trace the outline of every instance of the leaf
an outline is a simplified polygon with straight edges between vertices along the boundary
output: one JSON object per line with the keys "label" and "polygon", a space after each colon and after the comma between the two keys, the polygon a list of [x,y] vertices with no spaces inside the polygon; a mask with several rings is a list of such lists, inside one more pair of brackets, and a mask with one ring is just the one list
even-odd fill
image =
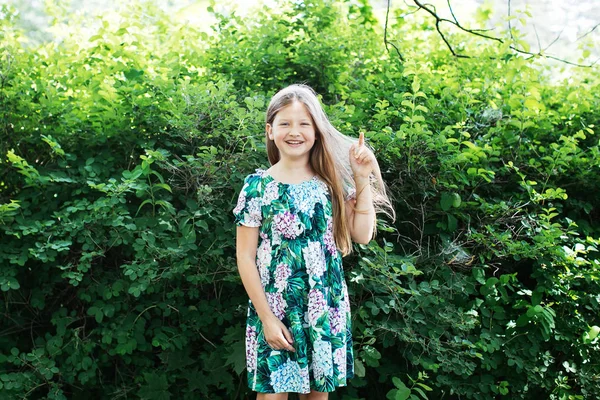
{"label": "leaf", "polygon": [[402,382],[400,378],[396,377],[392,377],[392,381],[393,383],[397,388],[406,387],[404,383]]}
{"label": "leaf", "polygon": [[537,306],[531,307],[527,310],[527,315],[528,317],[532,317],[542,313],[543,309],[543,307],[539,305],[535,305]]}
{"label": "leaf", "polygon": [[448,231],[451,232],[455,231],[457,228],[457,219],[451,214],[447,214],[448,222]]}
{"label": "leaf", "polygon": [[169,386],[167,382],[166,374],[160,374],[154,373],[144,373],[146,384],[141,387],[137,394],[143,399],[152,400],[170,400],[171,395],[168,390]]}
{"label": "leaf", "polygon": [[245,341],[239,341],[230,346],[232,351],[225,361],[225,365],[233,365],[235,372],[239,375],[242,373],[246,366]]}
{"label": "leaf", "polygon": [[355,359],[354,362],[354,366],[355,372],[357,377],[364,377],[366,372],[365,369],[365,367],[362,361],[358,359]]}
{"label": "leaf", "polygon": [[395,400],[405,400],[409,398],[411,394],[411,390],[407,387],[406,387],[404,383],[400,382],[402,386],[399,386],[395,396]]}
{"label": "leaf", "polygon": [[153,185],[153,188],[163,189],[168,191],[168,192],[172,193],[171,187],[164,183],[157,183]]}
{"label": "leaf", "polygon": [[411,86],[413,93],[417,93],[419,91],[420,87],[420,80],[418,76],[414,76],[413,81]]}
{"label": "leaf", "polygon": [[416,384],[427,391],[433,391],[433,389],[427,385],[423,383],[419,383],[419,382]]}
{"label": "leaf", "polygon": [[444,192],[441,196],[440,204],[443,211],[445,211],[449,210],[452,206],[455,200],[452,193]]}
{"label": "leaf", "polygon": [[532,293],[532,299],[531,301],[533,306],[536,306],[540,304],[543,294],[543,293],[536,291]]}
{"label": "leaf", "polygon": [[583,334],[582,339],[585,344],[588,344],[592,342],[597,338],[600,333],[600,327],[596,326],[591,326],[589,330]]}

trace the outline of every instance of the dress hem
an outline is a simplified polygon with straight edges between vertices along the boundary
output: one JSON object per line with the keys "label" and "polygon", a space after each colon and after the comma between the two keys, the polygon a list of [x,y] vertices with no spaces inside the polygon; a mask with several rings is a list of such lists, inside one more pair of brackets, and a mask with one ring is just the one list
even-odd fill
{"label": "dress hem", "polygon": [[[305,394],[309,394],[312,392],[300,392],[292,391],[272,392],[260,392],[253,390],[254,392],[264,394],[273,394],[290,393]],[[346,384],[344,385],[339,385],[337,386],[333,389],[334,390],[321,392],[322,393],[330,393],[334,392],[337,388],[342,387],[347,387],[348,385]],[[311,390],[313,390],[312,387]]]}

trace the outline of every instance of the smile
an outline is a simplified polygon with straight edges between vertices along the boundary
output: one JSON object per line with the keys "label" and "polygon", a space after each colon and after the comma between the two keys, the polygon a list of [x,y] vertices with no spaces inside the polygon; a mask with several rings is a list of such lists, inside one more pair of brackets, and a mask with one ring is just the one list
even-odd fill
{"label": "smile", "polygon": [[305,142],[299,141],[286,141],[287,144],[291,146],[298,146],[304,143]]}

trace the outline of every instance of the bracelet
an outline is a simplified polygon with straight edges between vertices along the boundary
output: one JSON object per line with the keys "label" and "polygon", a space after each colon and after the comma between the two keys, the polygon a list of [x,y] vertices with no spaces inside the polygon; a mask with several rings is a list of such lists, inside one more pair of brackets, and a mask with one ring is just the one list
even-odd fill
{"label": "bracelet", "polygon": [[370,214],[371,210],[372,209],[363,209],[365,210],[354,208],[353,211],[354,213],[365,214]]}

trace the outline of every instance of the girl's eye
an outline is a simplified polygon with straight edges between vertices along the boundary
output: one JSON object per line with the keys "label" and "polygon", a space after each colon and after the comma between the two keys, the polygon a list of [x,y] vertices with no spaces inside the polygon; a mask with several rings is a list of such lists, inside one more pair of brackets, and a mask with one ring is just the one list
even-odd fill
{"label": "girl's eye", "polygon": [[281,126],[289,125],[287,123],[280,123]]}
{"label": "girl's eye", "polygon": [[307,123],[302,123],[302,125],[308,126],[311,124]]}

